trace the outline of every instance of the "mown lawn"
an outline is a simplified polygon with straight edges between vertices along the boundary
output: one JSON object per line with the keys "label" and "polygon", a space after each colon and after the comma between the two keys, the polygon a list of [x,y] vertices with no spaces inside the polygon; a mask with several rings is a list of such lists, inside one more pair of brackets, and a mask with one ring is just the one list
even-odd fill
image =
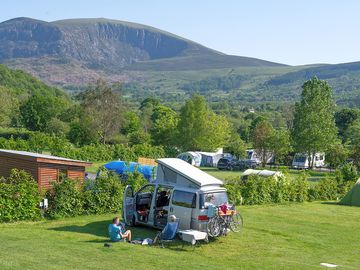
{"label": "mown lawn", "polygon": [[[335,263],[342,269],[359,269],[360,263],[360,208],[318,203],[313,203],[259,206],[246,206],[240,208],[245,220],[245,226],[243,232],[239,234],[231,234],[216,241],[193,248],[186,246],[183,250],[180,244],[164,249],[156,247],[141,246],[124,243],[116,243],[110,248],[103,247],[106,238],[106,227],[113,215],[91,216],[85,216],[52,221],[30,222],[25,222],[10,224],[0,224],[0,269],[151,269],[322,269],[321,262]],[[134,235],[141,237],[153,237],[156,232],[150,229],[142,228],[134,228]]]}
{"label": "mown lawn", "polygon": [[[235,171],[219,170],[216,168],[206,168],[204,167],[200,169],[215,177],[221,180],[225,180],[229,178],[238,178],[238,180],[243,172],[241,171]],[[314,171],[311,170],[307,171],[308,175],[307,179],[311,185],[312,184],[316,183],[319,181],[323,178],[328,177],[334,177],[334,173],[324,172]],[[291,180],[292,179],[296,177],[304,171],[291,169],[286,172],[289,176]],[[269,169],[272,170],[276,170],[274,169]],[[265,168],[268,169],[270,168]]]}

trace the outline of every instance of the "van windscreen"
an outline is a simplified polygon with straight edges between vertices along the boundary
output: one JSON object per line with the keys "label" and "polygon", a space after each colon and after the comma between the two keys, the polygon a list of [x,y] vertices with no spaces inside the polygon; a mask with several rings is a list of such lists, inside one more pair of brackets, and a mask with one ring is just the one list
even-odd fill
{"label": "van windscreen", "polygon": [[201,194],[199,198],[199,205],[200,209],[206,209],[209,204],[213,204],[217,206],[226,203],[228,203],[228,197],[226,192],[212,192],[214,193],[209,193]]}

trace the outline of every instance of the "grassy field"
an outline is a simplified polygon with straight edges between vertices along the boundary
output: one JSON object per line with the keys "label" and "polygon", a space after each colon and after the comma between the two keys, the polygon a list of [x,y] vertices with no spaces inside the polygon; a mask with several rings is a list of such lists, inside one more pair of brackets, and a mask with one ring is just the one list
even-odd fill
{"label": "grassy field", "polygon": [[[359,232],[360,208],[341,206],[334,204],[312,203],[271,206],[246,206],[240,208],[245,220],[244,230],[239,234],[231,234],[227,236],[195,248],[187,246],[183,249],[180,243],[168,248],[163,249],[156,247],[141,246],[124,243],[115,243],[110,249],[102,246],[107,241],[106,228],[113,215],[91,216],[85,216],[60,220],[35,222],[25,222],[10,224],[0,224],[0,269],[121,269],[273,269],[324,269],[319,264],[323,262],[339,264],[339,269],[359,269],[360,263],[360,236]],[[133,229],[133,234],[138,237],[153,237],[157,231],[141,227]]]}
{"label": "grassy field", "polygon": [[[241,171],[221,171],[216,168],[201,168],[202,170],[215,177],[222,180],[226,180],[228,178],[233,178],[235,177],[239,179],[242,173]],[[308,175],[308,180],[310,184],[316,183],[317,182],[323,178],[328,177],[332,177],[333,175],[332,173],[324,172],[312,171],[308,171],[309,177]],[[303,172],[299,170],[290,170],[287,172],[290,178],[290,179],[298,176],[298,175]]]}

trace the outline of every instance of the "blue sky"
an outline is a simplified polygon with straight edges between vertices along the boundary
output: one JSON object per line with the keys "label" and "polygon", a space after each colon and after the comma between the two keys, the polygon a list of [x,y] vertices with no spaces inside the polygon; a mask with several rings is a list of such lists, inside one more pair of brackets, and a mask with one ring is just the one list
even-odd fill
{"label": "blue sky", "polygon": [[317,63],[337,63],[359,61],[360,36],[359,32],[360,20],[360,1],[351,0],[251,0],[123,0],[22,0],[2,0],[0,10],[0,21],[23,16],[49,21],[70,18],[80,18],[101,17],[136,22],[150,25],[176,34],[198,42],[206,46],[226,53],[259,58],[294,65]]}

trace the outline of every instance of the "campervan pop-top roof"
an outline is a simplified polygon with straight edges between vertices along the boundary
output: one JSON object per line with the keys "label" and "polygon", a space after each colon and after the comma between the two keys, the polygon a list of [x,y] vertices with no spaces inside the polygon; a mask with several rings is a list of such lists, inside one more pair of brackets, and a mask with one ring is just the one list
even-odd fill
{"label": "campervan pop-top roof", "polygon": [[[222,181],[206,173],[184,161],[180,159],[176,158],[165,158],[156,160],[159,165],[157,170],[161,169],[162,166],[185,178],[189,181],[198,186],[202,187],[204,186],[215,185],[219,186],[224,184]],[[157,179],[161,182],[168,179]],[[158,176],[160,175],[158,172]]]}

